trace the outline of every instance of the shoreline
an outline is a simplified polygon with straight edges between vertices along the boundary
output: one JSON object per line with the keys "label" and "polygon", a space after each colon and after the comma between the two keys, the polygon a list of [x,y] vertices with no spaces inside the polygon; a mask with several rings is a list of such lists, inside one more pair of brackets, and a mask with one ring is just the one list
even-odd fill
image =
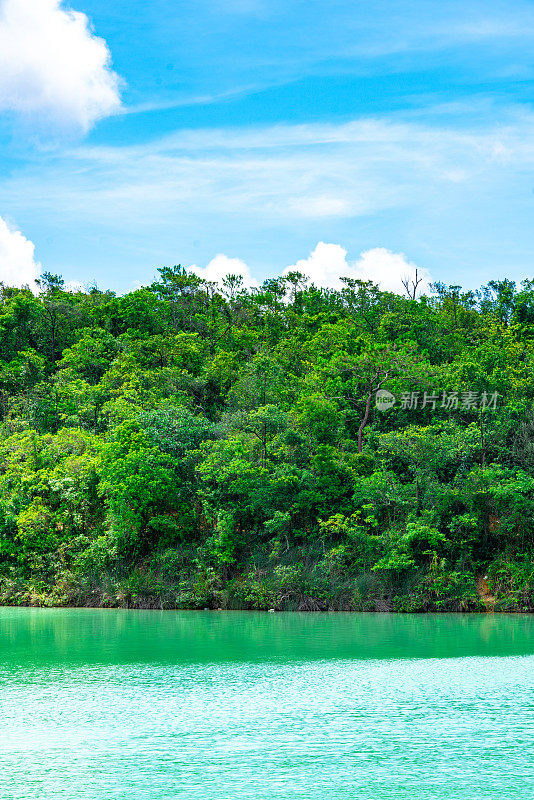
{"label": "shoreline", "polygon": [[186,611],[207,613],[230,612],[248,613],[303,614],[371,614],[408,615],[412,616],[429,615],[441,616],[447,614],[460,615],[519,615],[523,616],[534,615],[534,607],[513,608],[509,607],[488,609],[484,607],[474,608],[443,607],[438,609],[424,608],[410,610],[390,608],[343,608],[337,607],[315,608],[261,608],[239,607],[200,607],[168,604],[155,602],[143,604],[139,603],[127,604],[111,604],[32,602],[25,601],[12,603],[0,602],[0,608],[57,609],[84,609],[126,611]]}

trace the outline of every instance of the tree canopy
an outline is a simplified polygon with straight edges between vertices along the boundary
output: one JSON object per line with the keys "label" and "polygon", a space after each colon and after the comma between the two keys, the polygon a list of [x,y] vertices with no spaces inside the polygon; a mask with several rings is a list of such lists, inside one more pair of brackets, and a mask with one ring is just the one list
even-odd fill
{"label": "tree canopy", "polygon": [[[475,292],[437,283],[429,295],[417,297],[419,283],[407,281],[405,298],[382,290],[371,283],[346,279],[340,292],[312,286],[300,272],[267,281],[258,289],[245,289],[241,276],[228,275],[219,288],[180,267],[163,267],[154,283],[121,296],[92,286],[88,291],[68,291],[60,275],[43,274],[36,292],[0,285],[0,595],[4,603],[132,606],[394,610],[478,610],[489,607],[518,610],[534,609],[534,284],[497,280]],[[389,393],[394,403],[377,408],[376,391]],[[492,593],[481,593],[481,576]]]}

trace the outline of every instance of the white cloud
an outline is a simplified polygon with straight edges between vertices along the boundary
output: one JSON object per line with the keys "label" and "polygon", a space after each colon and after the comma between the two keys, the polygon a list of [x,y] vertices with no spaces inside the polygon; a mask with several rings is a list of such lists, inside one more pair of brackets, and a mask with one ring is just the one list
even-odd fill
{"label": "white cloud", "polygon": [[403,294],[404,290],[402,282],[406,278],[411,281],[415,278],[415,270],[420,280],[418,292],[428,292],[430,284],[433,280],[428,270],[423,267],[418,267],[415,263],[408,261],[403,253],[396,253],[384,248],[378,247],[362,252],[358,260],[354,263],[350,277],[357,277],[363,280],[370,280],[379,285],[381,289]]}
{"label": "white cloud", "polygon": [[296,270],[306,275],[317,287],[339,289],[345,285],[339,280],[343,277],[375,282],[383,290],[395,292],[400,294],[404,293],[402,279],[414,280],[416,268],[422,281],[419,286],[419,291],[428,291],[429,285],[432,279],[427,269],[419,267],[406,259],[403,253],[395,253],[385,248],[378,247],[362,252],[357,260],[351,263],[347,259],[347,251],[338,244],[319,242],[308,258],[299,260],[296,264],[285,268],[283,275]]}
{"label": "white cloud", "polygon": [[[348,262],[347,257],[347,250],[338,244],[319,242],[307,258],[299,260],[294,264],[285,268],[281,274],[286,275],[293,271],[299,271],[308,277],[308,282],[322,288],[341,289],[345,286],[340,279],[345,277],[367,281],[372,281],[383,290],[404,294],[403,279],[414,280],[416,270],[421,282],[417,293],[428,292],[432,278],[428,270],[408,261],[403,253],[395,253],[385,248],[378,247],[362,252],[356,262]],[[230,258],[223,254],[219,254],[203,268],[194,265],[188,269],[198,276],[221,285],[224,277],[229,274],[242,275],[245,288],[258,287],[258,282],[252,277],[250,267],[243,261],[237,258]]]}
{"label": "white cloud", "polygon": [[285,269],[282,274],[285,275],[293,271],[298,271],[306,275],[310,282],[319,287],[339,289],[343,286],[338,278],[342,276],[353,277],[348,274],[352,271],[346,259],[347,251],[340,245],[331,243],[319,242],[308,258],[302,259]]}
{"label": "white cloud", "polygon": [[[52,227],[60,220],[79,220],[123,231],[126,223],[138,231],[156,226],[175,230],[177,224],[190,234],[191,229],[237,226],[240,240],[245,230],[257,230],[258,223],[291,227],[348,220],[394,210],[415,209],[424,217],[443,217],[443,207],[452,208],[468,203],[472,211],[480,206],[480,196],[498,195],[502,181],[510,182],[534,166],[534,116],[527,115],[500,126],[473,130],[426,126],[419,122],[402,123],[389,120],[362,120],[336,125],[275,126],[248,130],[183,131],[143,145],[76,148],[0,180],[0,190],[14,215],[30,207]],[[51,181],[56,189],[51,197]]]}
{"label": "white cloud", "polygon": [[237,258],[231,258],[223,254],[217,254],[204,268],[194,265],[190,267],[188,271],[192,272],[203,279],[214,282],[221,285],[224,278],[230,274],[239,275],[243,277],[243,284],[245,288],[257,287],[258,283],[251,275],[249,266],[244,262]]}
{"label": "white cloud", "polygon": [[87,129],[98,119],[114,112],[120,107],[119,78],[110,68],[111,58],[106,42],[93,34],[88,18],[85,14],[62,7],[62,0],[0,0],[0,109],[25,114],[38,114],[65,125]]}
{"label": "white cloud", "polygon": [[10,286],[19,286],[29,285],[31,289],[35,288],[34,281],[39,277],[41,270],[41,265],[35,260],[34,253],[35,248],[33,243],[29,240],[19,231],[11,227],[0,216],[0,282]]}
{"label": "white cloud", "polygon": [[[0,179],[0,194],[11,215],[33,220],[39,233],[61,241],[80,269],[104,283],[120,272],[144,280],[150,265],[175,262],[205,264],[212,253],[245,253],[257,276],[264,276],[274,263],[283,268],[288,250],[306,255],[309,241],[344,242],[356,256],[359,242],[382,242],[385,229],[391,251],[411,253],[418,263],[448,271],[447,280],[473,286],[487,278],[488,268],[497,271],[509,263],[516,279],[527,270],[532,244],[528,218],[534,175],[534,114],[510,108],[497,125],[481,113],[476,121],[466,110],[460,126],[444,114],[431,125],[419,116],[402,122],[397,117],[355,120],[351,123],[273,126],[247,129],[185,130],[141,145],[72,147],[15,167]],[[459,107],[453,108],[454,119],[462,117]]]}
{"label": "white cloud", "polygon": [[315,197],[308,197],[296,198],[289,201],[289,207],[296,216],[301,216],[305,218],[338,217],[350,216],[354,209],[354,204],[352,204],[345,199],[339,197],[317,196]]}
{"label": "white cloud", "polygon": [[[474,207],[480,191],[486,197],[505,180],[509,182],[534,164],[534,116],[526,116],[502,126],[459,130],[452,127],[431,127],[422,123],[364,119],[338,125],[274,126],[248,130],[185,130],[142,145],[76,148],[36,169],[15,174],[0,183],[0,188],[14,214],[31,204],[43,218],[52,212],[56,220],[76,217],[122,228],[127,220],[134,221],[135,229],[180,223],[186,228],[213,228],[224,220],[224,229],[237,223],[241,232],[262,223],[290,227],[355,219],[393,210],[421,209],[424,217],[441,216],[444,205],[456,209],[462,200]],[[50,197],[49,182],[54,181],[55,195]]]}

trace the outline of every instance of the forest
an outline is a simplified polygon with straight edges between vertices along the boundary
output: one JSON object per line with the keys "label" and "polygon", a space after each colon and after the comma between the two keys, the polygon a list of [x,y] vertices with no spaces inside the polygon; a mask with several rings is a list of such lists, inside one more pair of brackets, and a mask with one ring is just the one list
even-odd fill
{"label": "forest", "polygon": [[246,289],[240,276],[228,274],[220,288],[179,266],[161,268],[152,284],[120,296],[97,287],[68,291],[62,278],[45,272],[34,291],[0,285],[0,603],[5,605],[88,606],[142,608],[398,611],[534,611],[534,281],[494,280],[476,292],[440,283],[419,297],[416,283],[406,281],[405,296],[383,291],[373,283],[344,278],[340,291],[318,288],[297,272],[263,282],[262,288]]}

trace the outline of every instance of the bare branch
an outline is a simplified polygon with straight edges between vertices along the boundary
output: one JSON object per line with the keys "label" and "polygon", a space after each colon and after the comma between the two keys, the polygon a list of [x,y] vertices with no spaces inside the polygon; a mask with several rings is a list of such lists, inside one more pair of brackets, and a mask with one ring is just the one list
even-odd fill
{"label": "bare branch", "polygon": [[401,282],[408,298],[412,300],[416,300],[418,287],[422,283],[423,279],[419,274],[418,268],[416,268],[415,273],[415,278],[412,278],[408,275],[402,278]]}

